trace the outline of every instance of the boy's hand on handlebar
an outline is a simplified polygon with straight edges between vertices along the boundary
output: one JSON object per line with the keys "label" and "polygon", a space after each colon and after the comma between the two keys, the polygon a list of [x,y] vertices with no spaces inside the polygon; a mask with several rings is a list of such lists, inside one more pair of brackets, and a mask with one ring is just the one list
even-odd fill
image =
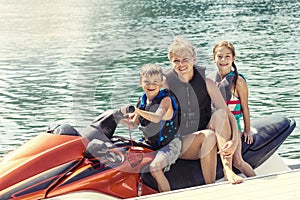
{"label": "boy's hand on handlebar", "polygon": [[122,115],[119,118],[119,119],[132,118],[134,114],[135,110],[135,107],[131,105],[128,104],[123,106],[118,110],[120,111],[116,111],[120,113],[119,115]]}
{"label": "boy's hand on handlebar", "polygon": [[126,109],[126,113],[128,114],[129,113],[134,113],[135,111],[135,107],[131,105],[128,105]]}
{"label": "boy's hand on handlebar", "polygon": [[127,105],[122,106],[120,110],[121,110],[121,112],[125,115],[132,113],[134,113],[135,109],[135,107],[131,105],[127,104]]}

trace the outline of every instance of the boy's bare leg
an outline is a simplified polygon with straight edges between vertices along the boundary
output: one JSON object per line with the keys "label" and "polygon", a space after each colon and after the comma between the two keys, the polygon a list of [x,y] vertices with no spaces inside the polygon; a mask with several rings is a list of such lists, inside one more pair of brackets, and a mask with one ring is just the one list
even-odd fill
{"label": "boy's bare leg", "polygon": [[169,182],[165,175],[163,171],[163,168],[166,167],[167,163],[163,156],[156,156],[152,162],[151,161],[150,168],[150,172],[153,177],[156,181],[158,186],[159,191],[162,192],[169,191],[171,190]]}
{"label": "boy's bare leg", "polygon": [[169,182],[165,175],[163,170],[167,167],[168,168],[177,160],[179,156],[181,151],[182,143],[180,139],[178,138],[174,138],[169,144],[161,148],[157,153],[154,159],[150,164],[150,170],[151,174],[155,179],[157,183],[159,191],[161,192],[170,191],[171,189]]}
{"label": "boy's bare leg", "polygon": [[[229,121],[228,116],[225,110],[220,109],[213,113],[213,114],[209,123],[209,128],[213,130],[216,134],[217,140],[217,145],[220,150],[223,146],[224,146],[226,142],[231,140],[232,134],[231,127]],[[220,157],[223,165],[224,177],[226,181],[227,179],[230,183],[235,184],[237,184],[243,182],[243,178],[242,177],[235,174],[232,169],[232,160],[233,156],[227,156],[220,154]]]}
{"label": "boy's bare leg", "polygon": [[158,189],[160,192],[164,192],[169,191],[171,190],[170,185],[168,180],[164,174],[165,173],[161,170],[152,171],[150,168],[151,175],[153,176],[157,183],[158,187]]}
{"label": "boy's bare leg", "polygon": [[214,183],[216,178],[216,166],[217,162],[216,153],[216,138],[214,132],[210,130],[202,130],[202,131],[187,135],[183,137],[183,146],[182,153],[180,157],[180,158],[190,160],[195,160],[200,158],[200,160],[202,171],[203,177],[206,184]]}

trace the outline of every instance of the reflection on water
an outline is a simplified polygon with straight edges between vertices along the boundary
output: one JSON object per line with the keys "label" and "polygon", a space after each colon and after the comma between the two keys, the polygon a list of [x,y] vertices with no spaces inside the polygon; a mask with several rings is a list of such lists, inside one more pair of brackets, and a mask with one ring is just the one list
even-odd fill
{"label": "reflection on water", "polygon": [[[250,107],[253,119],[273,113],[280,113],[293,118],[299,122],[300,114],[299,98],[300,94],[298,74],[299,74],[298,60],[299,54],[299,3],[295,0],[263,0],[230,2],[204,0],[192,1],[173,0],[161,1],[132,1],[124,0],[108,1],[104,0],[80,1],[38,1],[28,0],[18,1],[0,2],[1,20],[0,41],[0,157],[41,132],[50,124],[68,122],[80,129],[84,127],[96,116],[105,110],[114,108],[127,103],[135,103],[141,91],[138,87],[138,72],[142,64],[151,62],[160,64],[164,69],[168,68],[167,49],[174,35],[183,35],[190,39],[197,47],[198,63],[207,67],[207,73],[212,72],[215,68],[211,60],[213,46],[217,41],[225,39],[232,41],[237,49],[237,64],[239,69],[247,78],[250,91]],[[279,149],[280,153],[289,158],[300,158],[300,153],[297,147],[300,141],[300,132],[298,127]],[[128,131],[120,128],[119,133],[126,135]]]}

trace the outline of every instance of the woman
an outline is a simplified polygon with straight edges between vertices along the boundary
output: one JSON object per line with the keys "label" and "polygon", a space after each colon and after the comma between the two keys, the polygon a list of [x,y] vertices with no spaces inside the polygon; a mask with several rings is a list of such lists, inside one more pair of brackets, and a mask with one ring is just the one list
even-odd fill
{"label": "woman", "polygon": [[[238,144],[238,130],[236,120],[228,108],[219,90],[215,84],[211,79],[205,78],[205,69],[196,66],[196,54],[193,45],[188,41],[181,37],[175,37],[168,50],[168,57],[172,67],[166,74],[166,86],[174,93],[180,104],[180,118],[181,124],[179,130],[183,137],[183,143],[182,152],[180,158],[185,159],[196,159],[200,158],[204,180],[206,184],[215,182],[216,172],[216,143],[219,151],[223,166],[224,176],[226,180],[233,184],[241,183],[243,178],[235,174],[232,169],[232,157]],[[211,108],[212,103],[216,110],[213,114]]]}

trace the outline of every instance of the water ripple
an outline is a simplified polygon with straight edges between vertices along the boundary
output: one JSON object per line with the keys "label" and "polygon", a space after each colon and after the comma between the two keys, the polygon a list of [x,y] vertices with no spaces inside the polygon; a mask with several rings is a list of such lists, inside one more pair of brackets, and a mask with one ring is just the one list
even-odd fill
{"label": "water ripple", "polygon": [[[159,64],[165,69],[169,68],[167,49],[174,35],[183,35],[189,38],[196,47],[198,64],[206,67],[209,74],[216,68],[211,60],[213,46],[217,41],[225,39],[232,41],[237,49],[237,64],[239,71],[246,76],[250,92],[249,103],[252,119],[275,113],[281,113],[300,122],[299,59],[300,52],[299,39],[299,3],[295,0],[264,0],[229,2],[218,0],[200,0],[192,1],[182,0],[162,1],[156,0],[139,2],[123,0],[101,2],[97,0],[69,2],[53,1],[14,0],[0,4],[1,19],[0,36],[0,157],[46,129],[49,124],[68,122],[80,129],[84,127],[96,116],[105,110],[115,108],[126,103],[135,104],[141,92],[138,82],[140,66],[150,62]],[[297,126],[295,130],[278,151],[287,158],[300,158],[300,153],[298,149],[300,132]],[[129,130],[120,127],[119,133],[127,135]]]}

